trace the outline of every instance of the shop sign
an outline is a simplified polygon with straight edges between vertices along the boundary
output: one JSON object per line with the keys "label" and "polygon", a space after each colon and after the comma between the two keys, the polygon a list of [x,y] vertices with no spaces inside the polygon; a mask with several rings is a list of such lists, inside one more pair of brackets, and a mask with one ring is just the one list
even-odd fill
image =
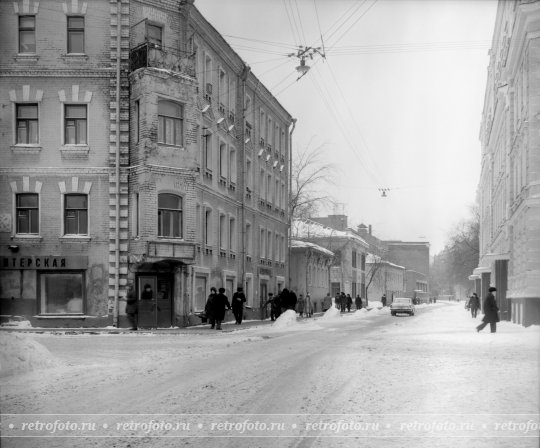
{"label": "shop sign", "polygon": [[272,274],[272,270],[268,268],[259,267],[259,273],[260,275],[264,275],[271,276]]}
{"label": "shop sign", "polygon": [[8,257],[0,257],[0,269],[33,270],[61,270],[86,269],[88,266],[88,257],[82,256],[10,256]]}

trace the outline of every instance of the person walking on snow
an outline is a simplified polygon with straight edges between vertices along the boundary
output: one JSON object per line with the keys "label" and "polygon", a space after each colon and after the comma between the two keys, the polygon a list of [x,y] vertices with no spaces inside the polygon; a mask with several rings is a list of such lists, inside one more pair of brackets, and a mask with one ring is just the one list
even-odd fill
{"label": "person walking on snow", "polygon": [[302,293],[301,295],[300,293],[298,300],[297,299],[296,311],[299,313],[300,317],[304,317],[303,316],[305,305],[305,300]]}
{"label": "person walking on snow", "polygon": [[306,317],[312,317],[313,313],[313,304],[311,300],[310,293],[306,294],[305,305],[305,309]]}
{"label": "person walking on snow", "polygon": [[500,321],[499,315],[498,313],[499,309],[495,300],[493,292],[497,292],[495,287],[491,287],[487,290],[489,291],[484,301],[483,306],[484,317],[482,318],[483,323],[476,327],[477,332],[479,332],[489,324],[490,326],[491,333],[496,333],[496,323]]}
{"label": "person walking on snow", "polygon": [[243,292],[243,288],[239,286],[234,294],[232,298],[232,310],[236,320],[236,324],[238,325],[242,324],[244,303],[246,302],[246,298]]}
{"label": "person walking on snow", "polygon": [[330,293],[326,293],[328,294],[324,297],[322,304],[322,311],[325,312],[332,306],[332,299]]}
{"label": "person walking on snow", "polygon": [[386,307],[387,300],[386,298],[386,294],[383,294],[383,296],[381,298],[382,307]]}
{"label": "person walking on snow", "polygon": [[358,294],[355,299],[355,302],[356,310],[360,310],[362,307],[362,300],[360,296]]}
{"label": "person walking on snow", "polygon": [[346,304],[347,312],[350,312],[351,307],[353,303],[353,302],[352,298],[350,294],[347,294],[346,299]]}
{"label": "person walking on snow", "polygon": [[212,301],[212,314],[215,320],[216,330],[222,330],[221,324],[224,319],[226,310],[231,308],[230,304],[226,295],[225,294],[225,290],[222,286],[217,294]]}
{"label": "person walking on snow", "polygon": [[213,310],[213,300],[217,294],[217,291],[215,287],[211,287],[210,291],[210,295],[208,296],[207,301],[205,307],[205,314],[211,326],[210,328],[213,329],[215,326],[215,319],[212,314]]}
{"label": "person walking on snow", "polygon": [[480,306],[480,302],[477,294],[475,293],[474,292],[470,298],[469,303],[468,305],[471,312],[472,319],[477,317],[477,312]]}

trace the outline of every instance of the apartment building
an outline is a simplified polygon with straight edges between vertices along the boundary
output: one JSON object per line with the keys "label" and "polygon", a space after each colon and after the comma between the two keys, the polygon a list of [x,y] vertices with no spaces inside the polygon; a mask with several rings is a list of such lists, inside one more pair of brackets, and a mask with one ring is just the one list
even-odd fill
{"label": "apartment building", "polygon": [[480,207],[480,263],[469,278],[475,281],[475,291],[484,298],[490,285],[497,288],[496,297],[502,318],[526,326],[540,323],[540,226],[540,204],[538,200],[540,193],[540,78],[540,2],[520,0],[511,2],[499,1],[491,49],[480,135],[482,149],[481,174],[477,193]]}
{"label": "apartment building", "polygon": [[78,326],[125,325],[125,301],[128,285],[134,285],[139,298],[145,285],[151,286],[152,300],[139,301],[139,327],[148,328],[199,324],[198,312],[202,311],[211,286],[226,288],[229,297],[238,286],[244,286],[252,315],[260,315],[267,292],[284,288],[286,276],[288,216],[287,210],[291,117],[217,31],[205,19],[191,1],[126,0],[68,1],[22,1],[0,2],[0,121],[3,161],[0,171],[0,300],[2,316],[22,315],[38,326]]}

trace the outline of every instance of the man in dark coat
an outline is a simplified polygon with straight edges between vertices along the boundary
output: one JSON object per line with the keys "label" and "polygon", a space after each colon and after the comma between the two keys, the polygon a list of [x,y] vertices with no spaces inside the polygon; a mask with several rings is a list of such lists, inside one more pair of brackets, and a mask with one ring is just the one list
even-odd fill
{"label": "man in dark coat", "polygon": [[210,291],[210,295],[208,296],[207,301],[205,307],[205,314],[211,326],[211,329],[215,328],[215,318],[214,318],[212,313],[213,309],[213,301],[217,294],[217,291],[215,287],[211,287]]}
{"label": "man in dark coat", "polygon": [[480,302],[477,294],[475,293],[474,292],[470,298],[468,306],[471,312],[472,317],[476,319],[477,313],[477,312],[480,306]]}
{"label": "man in dark coat", "polygon": [[386,307],[387,301],[386,294],[383,294],[381,298],[381,302],[383,307]]}
{"label": "man in dark coat", "polygon": [[218,294],[214,298],[212,301],[211,312],[216,324],[216,330],[221,330],[221,324],[224,319],[226,309],[231,309],[231,307],[227,297],[224,293],[225,293],[225,288],[221,287]]}
{"label": "man in dark coat", "polygon": [[239,286],[234,294],[232,298],[232,310],[236,320],[236,324],[238,325],[242,324],[244,303],[246,302],[246,298],[243,292],[243,288]]}
{"label": "man in dark coat", "polygon": [[484,301],[483,306],[484,317],[482,318],[483,323],[476,327],[477,333],[487,326],[488,322],[490,325],[491,333],[496,333],[496,323],[500,321],[498,312],[499,310],[493,292],[497,292],[495,287],[489,287],[489,292]]}
{"label": "man in dark coat", "polygon": [[362,308],[362,300],[360,296],[358,294],[355,299],[355,301],[356,309],[359,310]]}
{"label": "man in dark coat", "polygon": [[131,324],[131,330],[137,330],[138,305],[135,291],[134,286],[130,285],[128,290],[126,304],[126,313],[128,317]]}

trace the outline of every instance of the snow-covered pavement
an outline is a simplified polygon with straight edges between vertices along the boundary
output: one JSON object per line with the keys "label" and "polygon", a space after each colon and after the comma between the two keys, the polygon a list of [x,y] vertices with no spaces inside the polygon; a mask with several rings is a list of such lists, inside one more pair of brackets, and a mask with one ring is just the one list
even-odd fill
{"label": "snow-covered pavement", "polygon": [[538,374],[540,346],[540,327],[525,328],[502,321],[496,334],[475,331],[476,322],[463,308],[463,302],[418,306],[415,317],[391,317],[387,308],[341,314],[331,311],[317,319],[297,319],[288,311],[275,324],[243,328],[227,333],[183,330],[175,334],[68,335],[0,333],[0,374],[3,447],[179,447],[259,447],[539,447],[540,393]]}

